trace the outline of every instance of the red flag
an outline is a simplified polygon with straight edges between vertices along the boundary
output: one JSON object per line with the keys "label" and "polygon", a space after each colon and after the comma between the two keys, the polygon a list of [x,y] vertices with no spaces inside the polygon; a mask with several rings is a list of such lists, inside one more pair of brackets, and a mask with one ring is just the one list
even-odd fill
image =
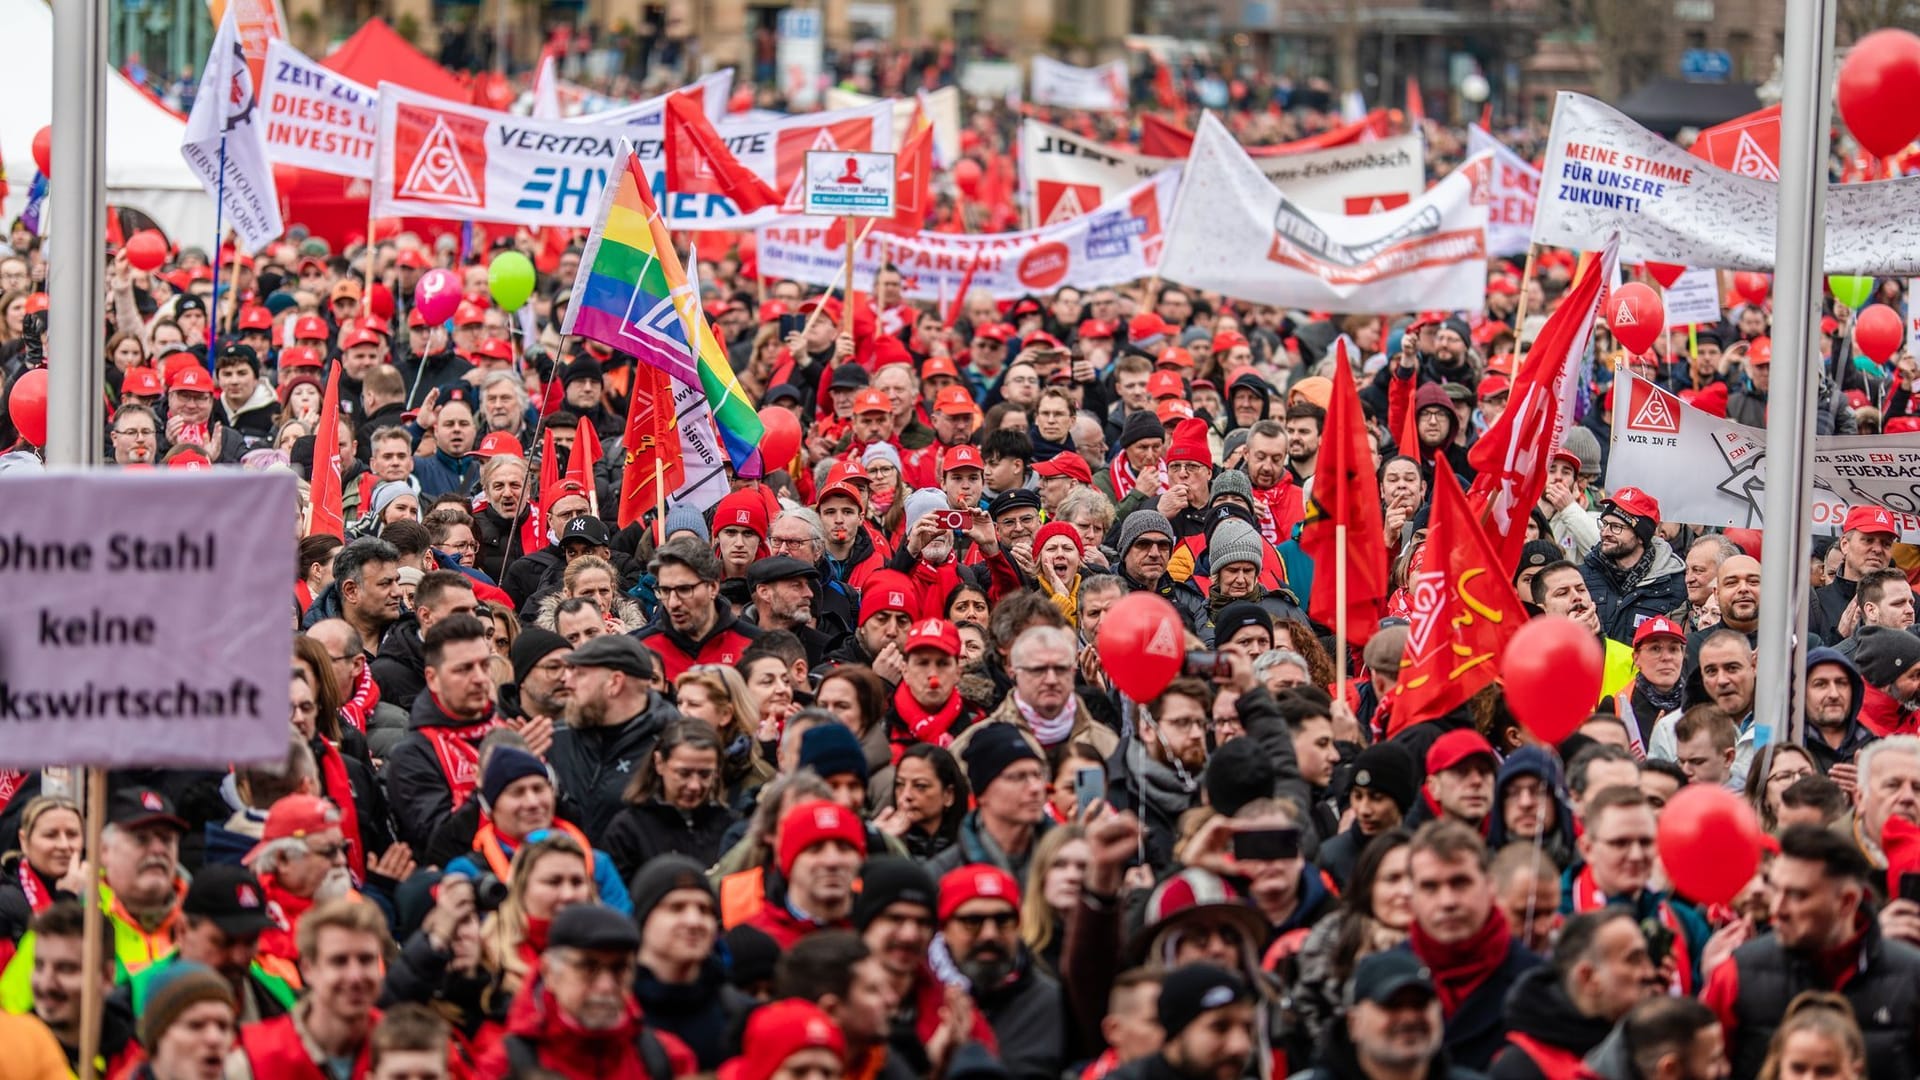
{"label": "red flag", "polygon": [[597,487],[594,476],[594,467],[603,457],[597,433],[589,420],[576,430],[576,436],[570,455],[567,478],[580,483],[586,492],[591,512],[598,517]]}
{"label": "red flag", "polygon": [[[1355,143],[1381,135],[1385,119],[1384,110],[1377,110],[1364,119],[1314,135],[1282,144],[1243,147],[1251,157],[1283,156],[1287,154]],[[1140,153],[1151,156],[1186,158],[1190,153],[1195,137],[1191,130],[1151,113],[1143,113],[1141,117]]]}
{"label": "red flag", "polygon": [[1410,628],[1390,711],[1389,737],[1411,724],[1435,718],[1458,707],[1495,679],[1500,654],[1528,616],[1491,543],[1478,524],[1444,454],[1436,455],[1429,532],[1420,556],[1424,564],[1410,576],[1407,586],[1411,609]]}
{"label": "red flag", "polygon": [[697,100],[686,94],[672,94],[667,101],[664,126],[667,189],[676,193],[696,192],[722,194],[734,201],[744,215],[768,206],[779,206],[783,201],[770,185],[740,163],[721,138]]}
{"label": "red flag", "polygon": [[310,514],[307,534],[346,537],[342,504],[342,477],[339,459],[338,435],[339,423],[338,383],[341,365],[336,361],[329,371],[315,443],[310,476]]}
{"label": "red flag", "polygon": [[1491,132],[1493,121],[1493,104],[1490,100],[1483,104],[1482,110],[1480,116],[1480,127],[1485,131]]}
{"label": "red flag", "polygon": [[1781,107],[1777,104],[1703,130],[1690,148],[1693,154],[1737,174],[1777,182],[1779,178],[1779,152]]}
{"label": "red flag", "polygon": [[1375,630],[1389,592],[1384,526],[1366,428],[1343,339],[1338,344],[1332,379],[1333,388],[1300,546],[1314,562],[1310,615],[1325,626],[1337,626],[1337,547],[1338,527],[1345,526],[1347,636],[1352,644],[1364,644]]}
{"label": "red flag", "polygon": [[656,508],[661,500],[660,488],[673,493],[684,481],[684,464],[676,431],[670,376],[650,365],[639,365],[630,394],[617,521],[622,529],[642,519],[646,512]]}
{"label": "red flag", "polygon": [[1488,534],[1508,575],[1517,568],[1524,543],[1527,519],[1545,491],[1548,460],[1571,416],[1580,359],[1588,346],[1606,282],[1612,276],[1617,235],[1599,257],[1586,262],[1559,306],[1548,318],[1524,360],[1509,394],[1509,404],[1495,423],[1468,451],[1477,476],[1470,495],[1484,516]]}
{"label": "red flag", "polygon": [[1156,56],[1153,60],[1154,67],[1153,88],[1156,100],[1160,108],[1179,117],[1184,121],[1185,103],[1176,90],[1171,66],[1164,60]]}
{"label": "red flag", "polygon": [[917,106],[914,117],[909,126],[909,132],[896,159],[897,212],[894,218],[881,224],[880,228],[902,233],[917,233],[926,227],[926,219],[932,208],[930,181],[933,171],[933,129],[923,110]]}
{"label": "red flag", "polygon": [[1423,96],[1419,82],[1416,77],[1409,75],[1406,79],[1405,97],[1406,101],[1405,111],[1411,128],[1417,131],[1421,129],[1426,119]]}
{"label": "red flag", "polygon": [[522,552],[530,553],[547,547],[547,507],[561,481],[553,429],[547,427],[544,432],[539,487],[526,501],[525,516],[521,523]]}

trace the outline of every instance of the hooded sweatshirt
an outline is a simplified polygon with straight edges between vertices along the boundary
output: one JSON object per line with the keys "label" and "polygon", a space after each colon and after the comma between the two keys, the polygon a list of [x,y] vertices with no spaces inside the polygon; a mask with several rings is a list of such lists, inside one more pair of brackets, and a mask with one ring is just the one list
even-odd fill
{"label": "hooded sweatshirt", "polygon": [[1829,773],[1835,765],[1851,763],[1858,752],[1874,739],[1873,734],[1860,722],[1859,715],[1866,696],[1865,680],[1851,660],[1834,649],[1823,647],[1809,651],[1806,662],[1809,674],[1821,664],[1837,664],[1842,667],[1852,688],[1851,701],[1841,741],[1837,747],[1833,746],[1809,723],[1804,738],[1804,744],[1822,775]]}

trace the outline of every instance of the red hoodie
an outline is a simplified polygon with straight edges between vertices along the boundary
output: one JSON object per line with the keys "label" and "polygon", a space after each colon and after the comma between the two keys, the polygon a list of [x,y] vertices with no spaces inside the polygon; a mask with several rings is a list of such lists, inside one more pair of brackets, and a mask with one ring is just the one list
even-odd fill
{"label": "red hoodie", "polygon": [[[648,1075],[638,1044],[643,1026],[640,1006],[630,992],[626,996],[626,1014],[614,1028],[598,1031],[585,1029],[558,1007],[551,994],[536,980],[515,996],[507,1018],[505,1036],[481,1055],[475,1073],[484,1077],[515,1075],[507,1041],[516,1037],[533,1048],[539,1067],[569,1080],[670,1080]],[[656,1029],[650,1034],[659,1040],[672,1064],[672,1076],[690,1076],[698,1071],[698,1063],[690,1049],[674,1035]]]}

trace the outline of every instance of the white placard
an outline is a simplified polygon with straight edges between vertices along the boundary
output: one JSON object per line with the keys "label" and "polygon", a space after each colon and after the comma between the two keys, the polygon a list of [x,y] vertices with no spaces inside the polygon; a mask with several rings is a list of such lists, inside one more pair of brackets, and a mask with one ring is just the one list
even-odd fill
{"label": "white placard", "polygon": [[192,473],[162,472],[60,471],[0,479],[0,503],[9,508],[0,531],[0,708],[0,765],[21,769],[68,763],[107,767],[208,766],[282,760],[289,736],[292,615],[283,567],[295,552],[296,480],[291,474],[214,470]]}
{"label": "white placard", "polygon": [[1667,327],[1682,327],[1694,324],[1718,324],[1722,318],[1719,289],[1718,272],[1709,268],[1688,268],[1663,295]]}
{"label": "white placard", "polygon": [[894,154],[826,151],[811,151],[806,154],[804,177],[805,186],[804,213],[815,216],[891,218],[897,211],[897,189]]}
{"label": "white placard", "polygon": [[282,39],[269,41],[260,106],[265,117],[264,135],[268,156],[275,162],[328,173],[364,179],[373,178],[378,116],[376,91],[321,66]]}

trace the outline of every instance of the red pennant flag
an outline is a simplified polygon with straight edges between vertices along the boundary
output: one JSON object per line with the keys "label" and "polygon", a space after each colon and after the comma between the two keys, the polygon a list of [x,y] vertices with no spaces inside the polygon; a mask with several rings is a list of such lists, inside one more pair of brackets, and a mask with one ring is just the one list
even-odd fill
{"label": "red pennant flag", "polygon": [[530,553],[547,547],[547,508],[555,490],[561,484],[553,429],[546,428],[543,435],[541,466],[538,488],[527,501],[521,526],[522,552]]}
{"label": "red pennant flag", "polygon": [[1440,716],[1458,707],[1495,679],[1502,650],[1528,617],[1506,571],[1475,517],[1444,454],[1436,455],[1428,539],[1420,555],[1423,562],[1407,583],[1411,612],[1410,627],[1390,713],[1389,737],[1409,725]]}
{"label": "red pennant flag", "polygon": [[[1366,427],[1343,338],[1338,344],[1332,379],[1333,388],[1301,544],[1315,565],[1309,610],[1314,619],[1327,626],[1338,625],[1338,544],[1341,527],[1345,530],[1347,639],[1354,645],[1364,644],[1373,634],[1389,593],[1383,518]],[[1345,657],[1335,659],[1344,667]]]}
{"label": "red pennant flag", "polygon": [[1491,132],[1493,121],[1493,105],[1490,99],[1489,101],[1483,104],[1482,110],[1480,116],[1480,127],[1485,131]]}
{"label": "red pennant flag", "polygon": [[[1243,147],[1251,157],[1283,156],[1288,154],[1356,143],[1382,134],[1386,121],[1385,110],[1377,110],[1364,119],[1288,143]],[[1191,130],[1151,113],[1143,113],[1141,117],[1140,153],[1150,156],[1186,158],[1190,153],[1195,137]]]}
{"label": "red pennant flag", "polygon": [[1411,128],[1416,131],[1422,128],[1426,119],[1422,90],[1416,77],[1409,75],[1406,80],[1406,114]]}
{"label": "red pennant flag", "polygon": [[733,200],[744,215],[783,202],[770,185],[740,163],[721,138],[697,100],[683,93],[668,97],[664,126],[667,189],[676,193],[719,193]]}
{"label": "red pennant flag", "polygon": [[660,504],[663,492],[670,494],[684,482],[684,462],[675,424],[670,376],[650,365],[639,365],[630,394],[617,522],[623,528],[641,519]]}
{"label": "red pennant flag", "polygon": [[1509,576],[1517,568],[1525,541],[1526,521],[1545,489],[1548,460],[1566,423],[1571,422],[1570,409],[1579,362],[1590,339],[1605,285],[1614,265],[1612,244],[1600,257],[1586,261],[1569,291],[1541,329],[1511,388],[1508,407],[1468,452],[1477,476],[1470,494],[1486,521],[1486,532],[1500,556],[1500,565]]}
{"label": "red pennant flag", "polygon": [[341,365],[336,361],[329,371],[315,443],[311,469],[309,494],[310,514],[307,534],[346,537],[342,503],[342,480],[338,445],[339,415],[338,384]]}
{"label": "red pennant flag", "polygon": [[567,479],[580,483],[585,490],[591,512],[597,517],[599,513],[594,468],[603,456],[597,433],[589,420],[576,430],[576,437],[570,455]]}

